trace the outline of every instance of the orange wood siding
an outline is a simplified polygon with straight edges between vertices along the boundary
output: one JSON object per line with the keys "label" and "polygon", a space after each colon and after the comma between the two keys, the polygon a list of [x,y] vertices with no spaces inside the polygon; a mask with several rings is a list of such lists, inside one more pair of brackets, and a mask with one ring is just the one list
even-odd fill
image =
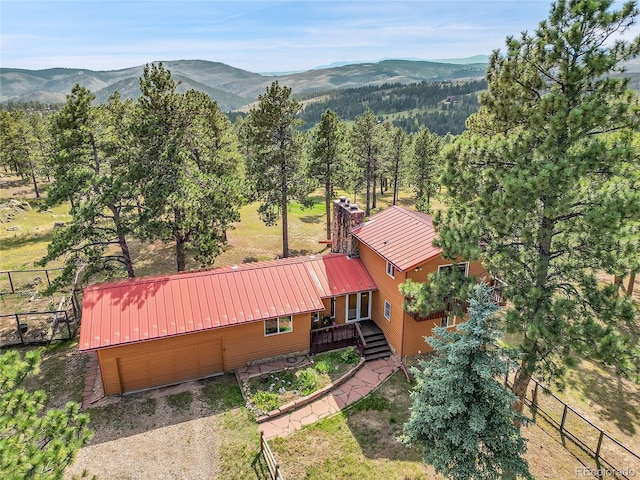
{"label": "orange wood siding", "polygon": [[[335,315],[334,322],[337,324],[345,324],[346,312],[345,307],[346,296],[339,296],[335,298]],[[330,307],[330,298],[323,298],[322,301],[326,310],[320,312],[320,321],[323,316],[329,316],[331,312]]]}
{"label": "orange wood siding", "polygon": [[[404,350],[403,354],[410,356],[418,354],[418,352],[428,352],[433,350],[431,346],[425,342],[424,337],[433,335],[433,328],[440,324],[440,319],[426,321],[420,322],[416,322],[412,317],[405,313],[404,346]],[[438,270],[439,265],[447,265],[460,262],[458,261],[453,261],[439,256],[426,262],[418,267],[407,272],[409,278],[416,282],[423,282],[427,281],[430,274]],[[469,276],[473,276],[481,278],[488,275],[481,262],[470,262],[468,272]]]}
{"label": "orange wood siding", "polygon": [[[397,287],[406,280],[406,273],[397,271],[395,273],[395,278],[391,278],[386,272],[386,260],[371,249],[362,243],[360,245],[360,258],[378,287],[378,291],[373,293],[371,317],[383,331],[387,340],[392,348],[398,353],[402,353],[402,327],[404,314],[403,305],[404,298]],[[391,305],[391,321],[384,318],[384,303],[386,299]]]}
{"label": "orange wood siding", "polygon": [[[97,351],[104,388],[107,395],[124,393],[121,383],[121,374],[118,367],[118,358],[127,357],[127,366],[135,364],[136,355],[140,355],[140,368],[145,368],[142,354],[146,354],[147,358],[162,357],[162,352],[187,350],[191,347],[199,344],[215,346],[220,344],[222,351],[222,362],[221,371],[229,371],[244,365],[248,362],[295,352],[309,351],[311,319],[309,313],[293,316],[293,332],[264,336],[264,321],[257,322],[160,339],[102,349]],[[198,374],[191,371],[184,372],[184,379],[197,378]]]}

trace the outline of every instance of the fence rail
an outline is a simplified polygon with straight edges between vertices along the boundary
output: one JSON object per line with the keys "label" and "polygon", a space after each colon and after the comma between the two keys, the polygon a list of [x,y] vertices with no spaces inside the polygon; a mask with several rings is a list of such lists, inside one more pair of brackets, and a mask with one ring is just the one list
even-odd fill
{"label": "fence rail", "polygon": [[260,450],[265,459],[270,476],[272,480],[284,480],[278,464],[269,446],[267,441],[264,437],[264,432],[260,430]]}
{"label": "fence rail", "polygon": [[[0,271],[0,295],[14,294],[20,290],[16,280],[20,276],[25,274],[42,273],[45,275],[48,287],[51,287],[51,276],[48,272],[54,272],[64,270],[61,268],[51,268],[47,269],[21,270]],[[6,276],[9,284],[6,292],[5,289],[7,286],[1,279]],[[28,289],[33,287],[33,285],[27,285],[27,288],[23,288],[22,290]]]}
{"label": "fence rail", "polygon": [[[525,403],[529,405],[534,416],[541,414],[552,426],[558,430],[563,441],[568,439],[588,455],[594,459],[598,468],[599,478],[610,477],[629,480],[633,477],[640,475],[640,455],[612,437],[596,425],[552,393],[536,380],[532,378],[528,387]],[[509,384],[507,377],[504,382]],[[540,390],[545,392],[540,396]]]}

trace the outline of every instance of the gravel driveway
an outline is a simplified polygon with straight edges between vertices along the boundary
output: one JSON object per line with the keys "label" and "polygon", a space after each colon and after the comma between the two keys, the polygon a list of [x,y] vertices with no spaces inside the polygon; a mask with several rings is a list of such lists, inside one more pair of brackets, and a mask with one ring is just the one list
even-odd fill
{"label": "gravel driveway", "polygon": [[219,454],[219,439],[216,408],[203,390],[206,380],[189,382],[171,387],[161,388],[130,395],[103,399],[87,411],[91,417],[90,427],[97,433],[91,443],[80,451],[73,465],[67,469],[65,479],[71,479],[73,475],[79,476],[84,470],[102,480],[165,479],[220,479]]}

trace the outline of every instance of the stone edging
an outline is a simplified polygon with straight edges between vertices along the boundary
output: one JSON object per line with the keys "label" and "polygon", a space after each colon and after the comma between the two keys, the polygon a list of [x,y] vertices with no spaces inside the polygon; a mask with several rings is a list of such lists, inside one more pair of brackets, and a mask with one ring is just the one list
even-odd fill
{"label": "stone edging", "polygon": [[275,418],[290,412],[298,408],[308,404],[316,400],[342,384],[352,377],[363,366],[365,362],[364,358],[361,358],[358,364],[355,365],[353,369],[350,370],[334,382],[318,390],[307,396],[288,403],[270,412],[266,415],[256,418],[256,422],[259,424]]}

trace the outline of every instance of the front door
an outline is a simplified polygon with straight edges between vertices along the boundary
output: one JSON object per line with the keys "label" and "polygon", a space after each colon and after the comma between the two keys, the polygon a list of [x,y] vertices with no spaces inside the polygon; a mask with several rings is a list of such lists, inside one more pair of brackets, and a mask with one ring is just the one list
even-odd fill
{"label": "front door", "polygon": [[371,306],[372,292],[361,292],[360,293],[347,295],[346,302],[347,310],[346,314],[347,322],[352,322],[366,319],[370,319]]}

